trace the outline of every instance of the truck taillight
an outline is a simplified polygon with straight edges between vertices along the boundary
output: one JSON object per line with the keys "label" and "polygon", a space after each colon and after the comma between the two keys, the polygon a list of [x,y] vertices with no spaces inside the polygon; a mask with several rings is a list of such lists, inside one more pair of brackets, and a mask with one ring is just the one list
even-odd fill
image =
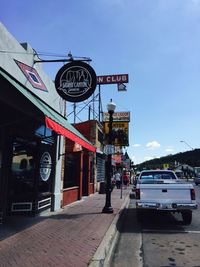
{"label": "truck taillight", "polygon": [[136,187],[135,194],[136,199],[140,199],[140,189],[137,189]]}
{"label": "truck taillight", "polygon": [[191,200],[195,200],[195,189],[191,189],[190,192],[191,196]]}

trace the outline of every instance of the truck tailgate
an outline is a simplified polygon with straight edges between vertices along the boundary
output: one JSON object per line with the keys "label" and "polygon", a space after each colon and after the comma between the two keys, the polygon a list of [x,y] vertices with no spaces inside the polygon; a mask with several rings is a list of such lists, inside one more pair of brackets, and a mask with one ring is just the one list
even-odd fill
{"label": "truck tailgate", "polygon": [[187,184],[140,184],[140,200],[143,201],[153,201],[151,202],[157,201],[166,203],[174,201],[177,202],[192,202],[191,200],[191,196],[190,189]]}

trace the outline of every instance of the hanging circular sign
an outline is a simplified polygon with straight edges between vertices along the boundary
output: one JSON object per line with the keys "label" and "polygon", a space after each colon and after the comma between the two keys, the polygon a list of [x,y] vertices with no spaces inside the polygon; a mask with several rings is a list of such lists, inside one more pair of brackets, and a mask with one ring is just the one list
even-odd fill
{"label": "hanging circular sign", "polygon": [[40,176],[41,180],[46,181],[49,179],[51,172],[52,165],[51,154],[50,156],[49,152],[44,152],[41,157],[40,162],[40,170],[39,168]]}
{"label": "hanging circular sign", "polygon": [[84,62],[80,61],[73,61],[63,66],[58,72],[55,79],[55,86],[58,93],[61,97],[67,101],[72,102],[79,102],[83,101],[91,96],[94,92],[96,87],[97,81],[96,74],[94,70],[91,66]]}

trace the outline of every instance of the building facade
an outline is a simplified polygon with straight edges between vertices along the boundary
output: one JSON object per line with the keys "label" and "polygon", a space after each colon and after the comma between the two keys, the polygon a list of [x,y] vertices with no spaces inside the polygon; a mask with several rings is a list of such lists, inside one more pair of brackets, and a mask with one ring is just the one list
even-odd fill
{"label": "building facade", "polygon": [[[12,36],[2,24],[0,24],[0,114],[1,112],[0,121],[0,217],[5,218],[8,216],[21,213],[26,214],[36,214],[48,209],[53,211],[60,209],[63,203],[63,183],[65,183],[63,171],[63,155],[67,155],[65,150],[68,144],[77,144],[81,146],[85,152],[92,154],[96,152],[95,146],[68,122],[64,116],[64,102],[57,93],[54,84],[48,75],[44,72],[40,63],[36,63],[39,59],[36,53],[28,43],[21,44]],[[79,162],[83,161],[80,156]]]}

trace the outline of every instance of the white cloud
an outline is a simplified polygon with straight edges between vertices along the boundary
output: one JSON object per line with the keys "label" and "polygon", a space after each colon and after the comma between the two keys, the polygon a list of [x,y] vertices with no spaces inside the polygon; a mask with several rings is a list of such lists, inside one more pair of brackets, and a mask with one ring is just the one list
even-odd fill
{"label": "white cloud", "polygon": [[164,150],[167,152],[171,152],[169,153],[174,152],[174,149],[172,148],[168,148]]}
{"label": "white cloud", "polygon": [[140,147],[142,145],[140,144],[133,144],[133,147]]}
{"label": "white cloud", "polygon": [[150,141],[152,142],[148,142],[146,145],[147,148],[151,150],[154,150],[160,148],[160,146],[161,146],[159,142],[155,141]]}

